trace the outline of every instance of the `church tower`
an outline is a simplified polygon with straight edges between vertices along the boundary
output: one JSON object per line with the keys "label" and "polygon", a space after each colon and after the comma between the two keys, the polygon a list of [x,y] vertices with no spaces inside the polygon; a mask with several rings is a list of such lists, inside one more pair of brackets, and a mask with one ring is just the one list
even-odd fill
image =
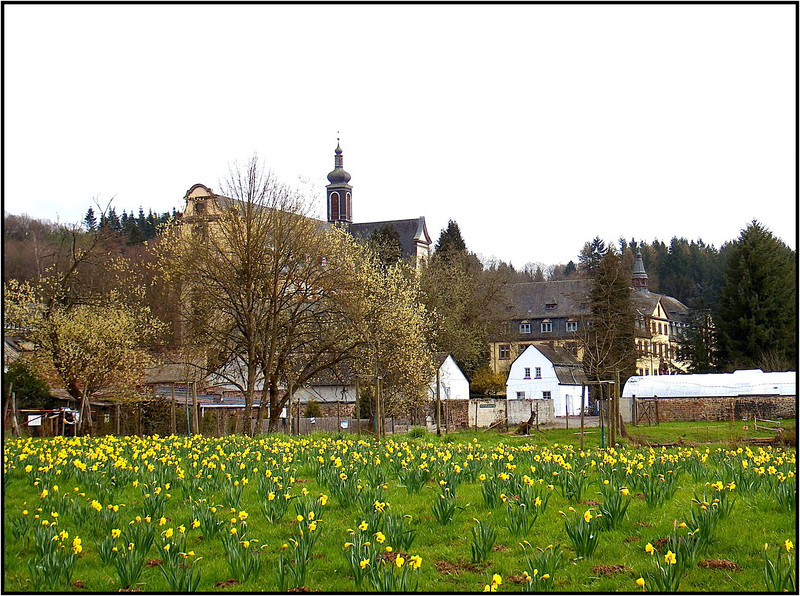
{"label": "church tower", "polygon": [[327,177],[330,183],[326,186],[327,192],[327,214],[328,222],[341,222],[352,223],[352,187],[348,184],[351,178],[350,174],[343,169],[343,161],[342,152],[337,138],[337,147],[335,151],[335,165],[334,170],[329,173]]}
{"label": "church tower", "polygon": [[636,290],[645,294],[649,294],[648,285],[648,276],[644,267],[641,250],[637,250],[634,263],[633,269],[632,282],[633,286]]}

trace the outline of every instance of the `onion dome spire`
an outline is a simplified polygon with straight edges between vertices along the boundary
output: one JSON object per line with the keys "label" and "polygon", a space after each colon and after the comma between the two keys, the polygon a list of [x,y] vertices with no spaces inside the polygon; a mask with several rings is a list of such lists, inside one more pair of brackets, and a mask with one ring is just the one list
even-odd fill
{"label": "onion dome spire", "polygon": [[338,137],[337,140],[337,147],[335,151],[335,163],[334,170],[329,173],[327,177],[331,184],[345,184],[349,182],[351,178],[350,174],[343,169],[343,158]]}

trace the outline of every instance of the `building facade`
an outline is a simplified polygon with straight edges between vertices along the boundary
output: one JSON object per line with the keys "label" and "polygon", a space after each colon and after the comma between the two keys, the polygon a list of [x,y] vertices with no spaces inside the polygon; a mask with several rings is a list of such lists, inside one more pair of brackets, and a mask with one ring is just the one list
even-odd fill
{"label": "building facade", "polygon": [[[531,345],[565,349],[580,361],[583,356],[581,340],[586,320],[591,313],[589,302],[592,280],[588,279],[519,283],[509,285],[508,316],[504,331],[491,340],[489,345],[490,363],[493,372],[502,374],[508,371],[513,361]],[[636,370],[638,375],[652,375],[675,374],[686,371],[686,364],[677,360],[679,335],[686,326],[688,308],[675,298],[649,291],[647,275],[644,268],[641,253],[637,253],[632,274],[631,300],[636,313],[636,345],[637,355]]]}

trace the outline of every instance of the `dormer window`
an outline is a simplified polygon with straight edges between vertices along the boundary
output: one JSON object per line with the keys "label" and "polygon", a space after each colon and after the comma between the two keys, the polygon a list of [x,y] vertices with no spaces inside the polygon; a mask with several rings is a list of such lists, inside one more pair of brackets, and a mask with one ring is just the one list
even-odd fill
{"label": "dormer window", "polygon": [[526,321],[524,321],[519,324],[519,333],[522,334],[530,334],[531,332],[531,326],[530,322]]}
{"label": "dormer window", "polygon": [[566,331],[569,332],[576,332],[578,329],[578,321],[577,321],[573,319],[568,319],[566,322]]}
{"label": "dormer window", "polygon": [[545,320],[541,322],[541,332],[545,333],[554,331],[553,330],[553,326],[552,322],[548,319],[545,319]]}
{"label": "dormer window", "polygon": [[558,304],[550,302],[552,303],[546,303],[545,305],[545,309],[548,310],[553,310],[558,306],[556,305]]}
{"label": "dormer window", "polygon": [[205,202],[201,202],[197,201],[199,202],[195,202],[195,206],[194,210],[196,214],[200,215],[205,214],[206,210],[206,206]]}

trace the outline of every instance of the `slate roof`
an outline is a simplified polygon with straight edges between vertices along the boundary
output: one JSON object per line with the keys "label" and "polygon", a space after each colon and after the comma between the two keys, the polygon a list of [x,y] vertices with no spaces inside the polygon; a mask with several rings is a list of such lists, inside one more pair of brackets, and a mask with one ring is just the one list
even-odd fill
{"label": "slate roof", "polygon": [[641,316],[648,316],[652,313],[660,299],[663,307],[666,311],[670,320],[678,322],[685,322],[689,309],[684,304],[674,297],[651,292],[645,293],[637,291],[632,291],[631,298],[634,307]]}
{"label": "slate roof", "polygon": [[[550,317],[576,317],[589,314],[588,298],[591,287],[591,280],[585,279],[571,280],[517,283],[508,286],[508,297],[509,301],[508,314],[510,319],[540,319]],[[553,308],[547,308],[547,304],[556,304]]]}
{"label": "slate roof", "polygon": [[560,384],[577,385],[587,382],[587,380],[581,362],[570,352],[564,348],[556,347],[551,347],[547,345],[537,345],[532,346],[541,353],[553,364],[555,372]]}
{"label": "slate roof", "polygon": [[367,239],[372,232],[388,225],[397,231],[402,248],[404,257],[417,256],[416,243],[419,242],[430,244],[431,240],[427,230],[424,216],[419,218],[373,222],[355,223],[349,224],[349,231],[355,236],[365,239]]}

